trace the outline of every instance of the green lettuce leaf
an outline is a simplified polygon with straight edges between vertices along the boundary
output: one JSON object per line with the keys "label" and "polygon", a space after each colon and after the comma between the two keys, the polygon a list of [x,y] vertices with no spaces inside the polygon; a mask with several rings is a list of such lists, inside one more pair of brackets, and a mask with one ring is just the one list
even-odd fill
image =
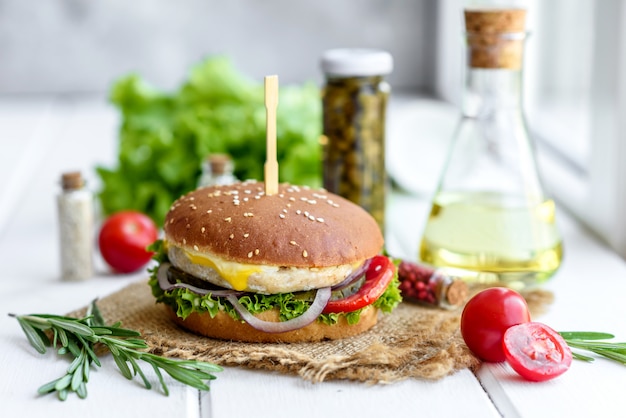
{"label": "green lettuce leaf", "polygon": [[[236,70],[229,59],[223,56],[215,56],[202,61],[192,68],[187,79],[178,90],[170,93],[159,91],[135,73],[121,78],[111,87],[110,100],[121,113],[118,159],[114,167],[98,166],[96,170],[102,184],[98,196],[105,215],[124,209],[133,209],[146,213],[160,226],[172,202],[180,196],[194,189],[201,172],[201,164],[209,153],[227,153],[233,158],[236,178],[262,180],[265,157],[265,117],[263,80],[251,80]],[[277,114],[277,158],[280,165],[280,181],[317,187],[321,185],[321,151],[319,143],[321,132],[321,105],[319,88],[312,82],[294,86],[280,86]]]}

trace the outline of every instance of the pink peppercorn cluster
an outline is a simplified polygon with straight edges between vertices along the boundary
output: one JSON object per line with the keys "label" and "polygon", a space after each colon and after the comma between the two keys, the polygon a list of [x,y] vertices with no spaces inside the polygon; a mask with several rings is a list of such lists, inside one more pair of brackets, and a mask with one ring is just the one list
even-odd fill
{"label": "pink peppercorn cluster", "polygon": [[438,294],[439,281],[434,278],[435,270],[429,267],[406,261],[402,261],[398,267],[398,277],[400,281],[400,289],[404,298],[411,299],[427,304],[434,305],[439,305]]}

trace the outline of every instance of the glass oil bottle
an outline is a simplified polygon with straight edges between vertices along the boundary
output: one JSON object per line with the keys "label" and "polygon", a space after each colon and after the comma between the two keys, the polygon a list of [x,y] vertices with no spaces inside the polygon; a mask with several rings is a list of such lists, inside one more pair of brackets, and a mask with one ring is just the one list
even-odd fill
{"label": "glass oil bottle", "polygon": [[545,193],[538,170],[533,143],[528,132],[522,108],[522,62],[525,37],[525,10],[520,9],[465,10],[467,53],[467,66],[462,117],[457,127],[432,205],[420,246],[420,259],[426,263],[471,271],[473,275],[467,280],[519,289],[546,281],[558,270],[562,257],[562,240],[555,221],[555,203]]}

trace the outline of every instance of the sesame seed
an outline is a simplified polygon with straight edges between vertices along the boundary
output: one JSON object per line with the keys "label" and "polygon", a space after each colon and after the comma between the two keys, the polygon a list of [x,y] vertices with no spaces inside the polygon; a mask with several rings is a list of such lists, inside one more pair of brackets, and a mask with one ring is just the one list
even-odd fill
{"label": "sesame seed", "polygon": [[211,209],[207,210],[206,214],[207,213],[208,214],[212,213],[212,211]]}
{"label": "sesame seed", "polygon": [[251,191],[248,189],[247,189],[243,191],[245,192],[243,193],[247,194],[251,194]]}
{"label": "sesame seed", "polygon": [[183,244],[186,244],[186,240],[187,239],[183,238]]}
{"label": "sesame seed", "polygon": [[281,199],[282,198],[284,197],[284,193],[283,195],[282,193],[278,195]]}
{"label": "sesame seed", "polygon": [[332,206],[336,208],[340,207],[339,206],[339,204],[333,203],[333,205]]}
{"label": "sesame seed", "polygon": [[315,204],[317,203],[316,200],[310,199],[311,200],[307,200],[307,203],[311,204]]}
{"label": "sesame seed", "polygon": [[288,213],[287,209],[282,209],[283,214],[284,213]]}
{"label": "sesame seed", "polygon": [[296,214],[300,215],[302,213],[301,210],[297,209],[299,210],[296,210]]}
{"label": "sesame seed", "polygon": [[282,219],[284,219],[287,217],[282,213],[280,215],[279,213],[279,217]]}
{"label": "sesame seed", "polygon": [[195,199],[195,197],[191,196],[193,197],[189,197],[190,202],[191,201],[194,201]]}
{"label": "sesame seed", "polygon": [[243,200],[244,202],[248,202],[249,200],[249,198],[248,197],[244,197]]}
{"label": "sesame seed", "polygon": [[242,216],[247,217],[253,217],[254,215],[254,214],[250,212],[247,212]]}
{"label": "sesame seed", "polygon": [[174,223],[174,218],[170,219],[169,223],[172,224]]}
{"label": "sesame seed", "polygon": [[260,197],[261,196],[257,195],[256,194],[255,199],[259,200],[257,199],[260,199]]}
{"label": "sesame seed", "polygon": [[305,211],[304,214],[305,217],[309,217],[309,215],[310,215],[308,211]]}
{"label": "sesame seed", "polygon": [[233,203],[235,206],[239,206],[240,202],[241,201],[235,200],[237,201],[233,201]]}
{"label": "sesame seed", "polygon": [[317,221],[321,223],[324,223],[324,219],[322,218],[316,218]]}
{"label": "sesame seed", "polygon": [[293,240],[289,242],[291,245],[296,246],[297,246],[297,245],[296,241],[293,241]]}
{"label": "sesame seed", "polygon": [[232,218],[231,220],[231,217],[226,217],[228,218],[224,218],[224,221],[229,222],[231,222]]}
{"label": "sesame seed", "polygon": [[310,215],[309,217],[308,215],[308,219],[314,221],[317,219],[312,215]]}
{"label": "sesame seed", "polygon": [[190,224],[186,224],[186,228],[189,229],[190,228]]}
{"label": "sesame seed", "polygon": [[308,253],[305,249],[302,253],[302,255],[305,259],[306,258],[308,257]]}
{"label": "sesame seed", "polygon": [[296,200],[294,197],[290,197],[289,200],[293,202],[297,201]]}
{"label": "sesame seed", "polygon": [[198,208],[193,204],[192,203],[189,207],[193,210],[195,210]]}
{"label": "sesame seed", "polygon": [[253,252],[252,251],[247,254],[248,258],[251,258],[253,256]]}
{"label": "sesame seed", "polygon": [[245,238],[249,237],[249,233],[244,233],[243,236]]}
{"label": "sesame seed", "polygon": [[254,254],[257,255],[259,254],[260,250],[259,249],[255,249]]}
{"label": "sesame seed", "polygon": [[302,201],[306,201],[309,200],[305,197],[301,197],[300,200]]}
{"label": "sesame seed", "polygon": [[202,226],[201,231],[203,234],[206,230],[206,228],[204,227],[203,228]]}
{"label": "sesame seed", "polygon": [[230,234],[229,238],[232,239],[234,239],[234,234]]}
{"label": "sesame seed", "polygon": [[193,247],[195,251],[198,251],[199,249],[197,245],[194,245]]}

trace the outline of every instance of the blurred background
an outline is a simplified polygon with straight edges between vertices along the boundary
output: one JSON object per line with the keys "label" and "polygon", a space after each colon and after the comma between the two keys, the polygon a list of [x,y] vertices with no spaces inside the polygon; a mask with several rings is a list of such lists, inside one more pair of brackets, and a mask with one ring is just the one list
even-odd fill
{"label": "blurred background", "polygon": [[[18,132],[32,109],[49,109],[31,102],[40,98],[66,102],[89,97],[106,104],[113,82],[133,72],[162,91],[175,91],[186,79],[192,66],[213,55],[229,56],[237,70],[258,82],[267,74],[279,74],[282,85],[310,81],[321,86],[322,78],[318,60],[324,50],[337,47],[373,47],[387,50],[394,56],[394,72],[387,78],[392,87],[387,137],[392,178],[405,190],[427,196],[435,184],[442,159],[459,112],[464,70],[462,8],[484,4],[527,7],[529,36],[526,48],[524,87],[525,108],[548,185],[562,206],[595,230],[610,245],[626,255],[626,186],[626,145],[626,2],[622,0],[549,0],[488,1],[458,0],[304,0],[296,2],[285,0],[182,0],[175,2],[160,0],[46,0],[0,0],[0,134],[0,163],[16,164],[8,151],[21,146],[5,132]],[[11,194],[0,190],[0,199]],[[31,99],[27,107],[17,105]]]}
{"label": "blurred background", "polygon": [[155,85],[165,89],[176,88],[184,78],[191,65],[210,55],[225,54],[231,57],[237,67],[252,78],[261,79],[264,75],[278,73],[283,83],[292,83],[320,79],[318,60],[324,50],[336,47],[375,47],[389,50],[396,60],[396,68],[389,81],[397,88],[433,90],[435,67],[437,1],[372,0],[320,1],[250,0],[219,1],[215,0],[140,0],[136,1],[114,0],[93,1],[85,0],[1,0],[0,8],[0,93],[36,93],[102,93],[107,91],[114,79],[129,72],[137,72]]}

